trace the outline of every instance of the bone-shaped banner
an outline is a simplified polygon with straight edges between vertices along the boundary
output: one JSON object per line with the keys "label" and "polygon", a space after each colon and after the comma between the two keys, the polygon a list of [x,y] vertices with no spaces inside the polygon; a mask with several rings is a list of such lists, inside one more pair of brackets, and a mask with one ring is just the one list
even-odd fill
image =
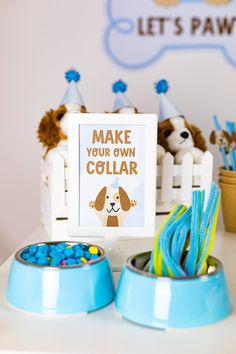
{"label": "bone-shaped banner", "polygon": [[236,0],[136,0],[107,0],[106,7],[108,23],[104,36],[105,49],[114,62],[123,67],[130,69],[138,69],[150,65],[156,61],[168,50],[190,49],[193,50],[198,48],[209,50],[217,50],[223,53],[228,62],[236,67]]}

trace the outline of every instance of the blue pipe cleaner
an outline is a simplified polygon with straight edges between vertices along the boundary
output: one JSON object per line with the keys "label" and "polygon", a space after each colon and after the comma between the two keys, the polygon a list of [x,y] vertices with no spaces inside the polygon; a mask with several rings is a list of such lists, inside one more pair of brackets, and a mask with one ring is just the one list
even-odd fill
{"label": "blue pipe cleaner", "polygon": [[[180,233],[184,226],[186,226],[186,219],[188,219],[191,214],[191,208],[189,208],[170,226],[166,232],[166,237],[162,239],[163,243],[162,242],[163,252],[163,258],[166,263],[175,276],[186,276],[186,274],[182,267],[181,268],[180,262],[179,255],[180,257],[179,251],[177,245]],[[187,233],[186,236],[187,238]]]}
{"label": "blue pipe cleaner", "polygon": [[113,92],[116,93],[120,92],[122,93],[126,92],[127,88],[127,84],[123,81],[121,80],[119,80],[115,82],[112,87]]}
{"label": "blue pipe cleaner", "polygon": [[[207,234],[205,237],[205,241],[204,248],[199,258],[199,260],[197,264],[197,270],[198,272],[202,265],[202,264],[207,252],[209,243],[210,241],[210,237],[212,230],[212,229],[214,222],[214,218],[215,217],[211,217],[209,225],[208,224]],[[220,191],[219,189],[215,191],[214,199],[212,203],[213,206],[211,216],[212,216],[215,214],[217,207],[217,203],[220,197]]]}
{"label": "blue pipe cleaner", "polygon": [[179,236],[178,244],[177,248],[179,251],[178,258],[178,262],[181,267],[182,268],[183,268],[181,264],[181,258],[183,254],[185,244],[189,233],[191,229],[191,214],[186,222],[186,223],[181,230]]}
{"label": "blue pipe cleaner", "polygon": [[190,248],[187,257],[185,265],[185,270],[187,274],[187,275],[191,276],[195,275],[196,270],[196,266],[198,258],[199,246],[198,242],[199,222],[199,217],[198,213],[199,211],[200,195],[200,191],[194,191],[193,193],[192,210],[191,224],[190,239]]}
{"label": "blue pipe cleaner", "polygon": [[192,207],[190,207],[184,212],[182,220],[180,224],[176,230],[173,236],[171,246],[171,255],[174,261],[180,266],[181,256],[183,252],[183,248],[187,237],[187,233],[190,229],[190,224],[192,209]]}
{"label": "blue pipe cleaner", "polygon": [[[163,266],[164,264],[169,267],[172,272],[173,272],[174,276],[184,276],[185,274],[183,270],[173,261],[170,251],[171,239],[173,237],[173,233],[178,225],[182,222],[184,215],[184,213],[183,215],[175,221],[174,221],[172,225],[168,226],[168,227],[164,232],[164,228],[160,236],[160,247],[162,250],[163,261]],[[181,209],[182,205],[179,206],[179,207],[173,215],[175,214],[175,217],[180,209]],[[167,275],[169,274],[165,274],[163,275]]]}
{"label": "blue pipe cleaner", "polygon": [[163,79],[159,81],[154,84],[155,89],[158,95],[159,94],[165,93],[167,92],[169,88],[169,84],[168,84],[167,80]]}
{"label": "blue pipe cleaner", "polygon": [[74,69],[70,68],[72,69],[69,69],[69,70],[65,72],[65,77],[69,84],[71,81],[78,82],[80,79],[80,75],[78,71]]}
{"label": "blue pipe cleaner", "polygon": [[211,185],[210,191],[206,208],[205,213],[204,211],[200,227],[200,241],[199,239],[200,244],[200,248],[201,250],[203,245],[205,234],[205,233],[211,214],[211,210],[214,205],[214,198],[216,191],[216,184],[213,182]]}
{"label": "blue pipe cleaner", "polygon": [[[176,209],[163,228],[160,235],[159,234],[159,238],[157,246],[160,251],[160,249],[161,235],[166,232],[166,231],[172,223],[173,222],[175,218],[182,206],[183,205],[178,205]],[[154,247],[151,254],[149,269],[149,272],[154,273],[154,266],[153,262],[154,256]],[[163,271],[164,275],[168,275],[166,268],[167,267],[163,267]],[[162,265],[164,265],[163,262],[162,260]],[[164,270],[165,268],[165,272]]]}

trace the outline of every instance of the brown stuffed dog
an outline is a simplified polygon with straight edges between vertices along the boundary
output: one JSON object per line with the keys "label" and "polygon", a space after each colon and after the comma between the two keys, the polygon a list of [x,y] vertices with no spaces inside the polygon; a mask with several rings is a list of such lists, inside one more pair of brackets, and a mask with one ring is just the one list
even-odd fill
{"label": "brown stuffed dog", "polygon": [[211,132],[210,137],[209,139],[211,144],[216,145],[217,145],[224,148],[226,153],[230,153],[229,152],[233,147],[235,144],[236,140],[236,136],[231,135],[227,132],[225,130],[219,131],[215,131],[215,130]]}
{"label": "brown stuffed dog", "polygon": [[207,149],[206,143],[204,138],[199,128],[194,125],[190,124],[184,117],[178,116],[161,121],[158,125],[158,143],[168,152],[169,152],[175,156],[175,161],[177,164],[182,162],[184,156],[188,151],[193,157],[194,163],[200,163],[202,155]]}
{"label": "brown stuffed dog", "polygon": [[[66,113],[71,109],[66,105],[62,105],[56,110],[51,109],[45,113],[41,120],[37,131],[37,135],[39,140],[42,145],[46,150],[44,157],[45,158],[50,150],[58,146],[59,142],[67,139],[67,120]],[[80,106],[80,113],[87,113],[85,106]]]}
{"label": "brown stuffed dog", "polygon": [[60,106],[55,110],[52,109],[46,112],[41,121],[38,128],[37,134],[40,142],[46,150],[44,156],[45,159],[49,152],[55,149],[54,152],[60,155],[64,158],[66,164],[67,160],[67,146],[68,112],[74,112],[87,113],[83,100],[78,89],[77,84],[80,79],[80,74],[76,69],[71,68],[65,72],[65,77],[68,83],[68,86],[63,98]]}

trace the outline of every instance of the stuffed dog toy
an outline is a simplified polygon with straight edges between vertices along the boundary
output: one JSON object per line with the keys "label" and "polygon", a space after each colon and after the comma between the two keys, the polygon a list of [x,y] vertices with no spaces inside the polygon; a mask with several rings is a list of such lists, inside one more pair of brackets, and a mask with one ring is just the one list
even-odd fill
{"label": "stuffed dog toy", "polygon": [[89,203],[89,207],[94,211],[101,221],[103,227],[122,227],[124,222],[125,218],[128,214],[138,203],[134,200],[130,200],[126,192],[122,187],[114,188],[110,186],[104,186],[100,191],[97,196],[95,200]]}
{"label": "stuffed dog toy", "polygon": [[188,151],[193,157],[194,163],[200,163],[202,155],[207,149],[206,143],[199,128],[191,124],[182,116],[178,116],[176,117],[170,118],[160,122],[158,126],[158,143],[168,152],[174,155],[175,159],[175,163],[181,164],[184,156]]}
{"label": "stuffed dog toy", "polygon": [[69,84],[67,89],[62,100],[61,104],[58,108],[54,110],[52,109],[46,112],[41,121],[38,128],[37,134],[40,142],[46,150],[44,156],[44,160],[50,151],[52,154],[56,153],[62,156],[67,164],[67,138],[68,112],[75,112],[86,113],[87,111],[84,105],[83,100],[77,87],[77,83],[80,79],[80,73],[73,68],[65,72],[65,78]]}
{"label": "stuffed dog toy", "polygon": [[82,113],[86,113],[86,109],[84,106],[68,105],[61,105],[56,110],[51,109],[45,113],[40,122],[37,133],[39,141],[46,150],[44,156],[44,160],[51,149],[55,149],[56,147],[60,147],[65,146],[65,142],[67,139],[67,117],[66,113],[70,111],[74,111],[78,110]]}
{"label": "stuffed dog toy", "polygon": [[116,97],[112,113],[116,113],[129,114],[139,113],[137,108],[133,106],[133,105],[129,100],[125,94],[125,93],[127,90],[127,85],[124,81],[120,80],[117,80],[112,86],[112,90],[116,95]]}
{"label": "stuffed dog toy", "polygon": [[220,131],[215,131],[215,130],[211,132],[210,137],[209,139],[211,144],[216,145],[217,145],[224,148],[226,153],[229,153],[231,149],[235,146],[236,140],[236,136],[235,138],[229,134],[229,133],[224,130]]}

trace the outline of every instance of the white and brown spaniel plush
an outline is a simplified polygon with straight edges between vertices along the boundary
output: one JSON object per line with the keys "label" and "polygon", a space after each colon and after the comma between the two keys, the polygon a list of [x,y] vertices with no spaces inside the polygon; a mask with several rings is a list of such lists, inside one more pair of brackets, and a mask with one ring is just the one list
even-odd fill
{"label": "white and brown spaniel plush", "polygon": [[226,153],[229,153],[232,148],[236,145],[236,137],[232,136],[227,132],[223,130],[221,131],[215,131],[215,130],[211,132],[210,137],[210,143],[214,145],[217,145],[224,148]]}
{"label": "white and brown spaniel plush", "polygon": [[122,227],[124,222],[125,218],[128,214],[138,203],[134,200],[130,200],[125,190],[121,186],[116,189],[109,186],[104,186],[100,191],[97,196],[95,200],[89,203],[89,207],[93,209],[96,214],[99,218],[101,222],[103,227]]}
{"label": "white and brown spaniel plush", "polygon": [[63,156],[66,161],[67,159],[67,150],[66,146],[67,140],[67,127],[68,121],[67,112],[74,112],[87,113],[86,108],[77,104],[69,104],[67,105],[61,105],[56,110],[51,109],[45,113],[40,122],[37,132],[38,138],[40,142],[45,150],[44,159],[46,158],[49,152],[53,151]]}
{"label": "white and brown spaniel plush", "polygon": [[158,125],[158,143],[164,148],[166,152],[169,152],[174,155],[175,163],[181,164],[184,156],[188,151],[193,157],[194,163],[200,163],[202,155],[207,149],[206,143],[199,128],[189,123],[185,118],[181,116],[170,118],[160,122]]}

